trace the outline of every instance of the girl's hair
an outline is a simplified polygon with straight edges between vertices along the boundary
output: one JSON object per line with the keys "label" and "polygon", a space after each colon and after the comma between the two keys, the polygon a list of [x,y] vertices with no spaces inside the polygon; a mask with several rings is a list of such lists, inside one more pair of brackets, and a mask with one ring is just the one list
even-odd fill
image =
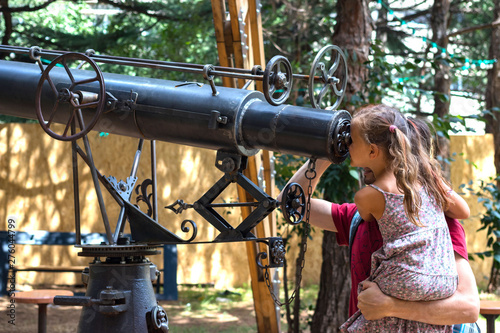
{"label": "girl's hair", "polygon": [[421,227],[422,225],[419,221],[419,211],[421,207],[421,198],[418,192],[421,185],[434,198],[439,206],[444,210],[448,208],[450,201],[438,161],[432,157],[433,151],[432,135],[428,123],[421,119],[407,118],[398,110],[382,104],[364,106],[357,111],[352,120],[359,127],[359,131],[366,142],[370,144],[375,144],[386,152],[388,167],[395,174],[397,186],[404,194],[404,208],[411,222]]}

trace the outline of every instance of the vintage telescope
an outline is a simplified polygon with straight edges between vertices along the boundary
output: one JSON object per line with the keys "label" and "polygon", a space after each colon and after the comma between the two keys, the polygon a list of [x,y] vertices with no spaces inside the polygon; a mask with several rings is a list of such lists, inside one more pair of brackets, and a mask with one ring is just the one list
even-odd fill
{"label": "vintage telescope", "polygon": [[[346,111],[332,111],[288,105],[270,105],[262,92],[221,87],[215,87],[211,79],[218,70],[209,65],[199,69],[190,67],[191,71],[198,70],[212,85],[195,82],[178,82],[105,73],[101,73],[90,57],[76,53],[62,53],[59,58],[44,69],[43,76],[39,65],[12,61],[0,61],[0,114],[36,119],[42,120],[41,124],[55,139],[70,140],[80,137],[91,129],[126,136],[163,141],[217,150],[222,149],[248,156],[255,154],[259,149],[328,159],[336,164],[343,161],[348,153],[345,142],[350,117]],[[64,133],[55,133],[49,128],[52,123],[70,124],[75,108],[63,108],[64,103],[71,104],[74,98],[78,99],[86,127],[74,135],[69,135],[69,126]],[[291,91],[291,77],[289,73],[276,72],[266,76],[277,76],[264,79],[279,81],[267,85],[273,90]],[[62,65],[71,61],[87,62],[91,70],[70,71]],[[260,75],[246,74],[249,80]],[[275,61],[278,65],[286,59],[282,57]],[[26,53],[33,53],[33,49],[25,49]],[[125,64],[135,65],[133,60]],[[161,69],[161,65],[153,63],[156,67]],[[4,46],[0,51],[10,49]]]}
{"label": "vintage telescope", "polygon": [[[154,169],[151,179],[141,183],[143,187],[151,183],[153,193],[146,214],[131,202],[132,190],[136,187],[138,163],[144,140],[162,141],[217,150],[215,166],[225,174],[192,205],[179,200],[165,207],[177,214],[186,209],[194,209],[220,232],[214,241],[221,242],[256,240],[269,246],[269,255],[259,256],[258,260],[267,258],[268,265],[258,264],[263,268],[281,267],[285,251],[281,238],[257,239],[250,231],[279,205],[288,223],[297,224],[304,216],[306,204],[303,190],[296,184],[286,189],[282,203],[272,198],[243,175],[247,157],[256,154],[260,149],[325,159],[338,164],[347,157],[350,138],[350,116],[347,111],[337,110],[344,94],[347,82],[347,68],[344,55],[338,47],[331,45],[323,48],[315,58],[309,75],[294,75],[287,59],[280,56],[273,57],[264,69],[257,66],[250,70],[99,55],[92,51],[84,53],[43,50],[37,47],[28,48],[0,45],[0,50],[26,61],[0,60],[0,114],[36,119],[51,137],[72,143],[76,244],[83,250],[79,255],[95,258],[82,278],[88,284],[86,297],[56,297],[56,304],[84,306],[79,327],[80,332],[104,331],[121,332],[126,327],[137,327],[133,331],[168,332],[168,319],[163,309],[156,304],[150,281],[156,280],[156,267],[144,257],[158,252],[155,247],[162,244],[192,243],[197,237],[196,224],[188,220],[183,221],[182,230],[193,234],[186,240],[169,231],[157,221],[156,182]],[[87,133],[92,130],[138,138],[139,144],[129,177],[124,181],[102,175],[94,164]],[[78,155],[90,169],[106,233],[106,243],[98,245],[82,245],[80,237],[80,208],[78,178]],[[221,205],[212,202],[230,183],[236,183],[245,189],[256,201],[248,203],[232,203],[224,206],[252,206],[252,213],[235,228],[214,210]],[[200,82],[182,82],[101,72],[98,63],[151,68],[156,70],[179,71],[200,75]],[[303,107],[284,104],[291,93],[294,80],[307,80],[311,107]],[[99,185],[104,186],[120,206],[121,210],[114,231],[108,220]],[[242,89],[215,86],[215,77],[226,77],[248,81]],[[118,271],[131,279],[114,285],[111,274]],[[264,93],[246,89],[254,81],[262,81]],[[131,235],[126,237],[123,233],[126,222],[130,225]],[[327,95],[333,96],[327,108],[321,109]],[[150,195],[143,195],[141,200],[150,200]],[[47,66],[42,63],[48,59],[52,59]],[[145,281],[138,288],[137,280]],[[328,54],[331,65],[324,60]]]}

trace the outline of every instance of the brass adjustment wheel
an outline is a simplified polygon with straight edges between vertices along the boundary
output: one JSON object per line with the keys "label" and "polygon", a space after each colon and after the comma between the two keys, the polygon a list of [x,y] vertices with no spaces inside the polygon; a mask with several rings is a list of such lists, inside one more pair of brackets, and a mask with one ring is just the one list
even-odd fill
{"label": "brass adjustment wheel", "polygon": [[[104,109],[106,100],[105,95],[105,85],[101,70],[92,59],[85,55],[80,53],[66,53],[55,58],[47,67],[43,72],[38,84],[36,92],[36,114],[41,126],[47,134],[58,140],[67,141],[74,141],[84,136],[94,127],[98,120]],[[55,102],[47,119],[45,118],[42,111],[42,91],[46,81],[49,85],[55,98]],[[55,82],[51,76],[51,72],[56,66],[61,67],[66,71],[70,84],[58,89],[55,85],[61,82]],[[82,67],[86,62],[95,72],[95,76],[77,80],[75,78]],[[57,133],[50,127],[56,119],[66,125],[62,133]],[[95,82],[99,83],[98,93],[91,92],[83,90],[83,85]],[[83,109],[91,109],[93,113],[91,120],[85,125],[82,114]],[[80,62],[76,68],[70,68],[71,62]],[[66,113],[70,116],[66,118],[61,118],[62,113]],[[61,109],[69,106],[69,111]],[[80,131],[76,131],[79,126]],[[70,131],[72,127],[75,129]]]}

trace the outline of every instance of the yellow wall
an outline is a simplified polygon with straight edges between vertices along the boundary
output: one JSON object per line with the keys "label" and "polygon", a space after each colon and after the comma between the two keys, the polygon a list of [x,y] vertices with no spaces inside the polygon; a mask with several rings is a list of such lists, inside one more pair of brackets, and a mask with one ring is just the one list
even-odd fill
{"label": "yellow wall", "polygon": [[[18,231],[40,230],[59,231],[74,231],[74,217],[71,154],[70,143],[53,140],[36,124],[0,124],[0,230],[6,230],[7,215],[15,215],[18,219]],[[191,209],[178,216],[163,207],[179,199],[192,203],[205,193],[223,174],[214,167],[215,151],[157,142],[157,152],[159,221],[164,226],[181,237],[180,224],[185,219],[193,219],[198,225],[198,240],[213,240],[219,232]],[[209,245],[178,245],[178,283],[213,283],[220,288],[239,286],[250,281],[245,243],[222,243]],[[472,179],[476,182],[494,175],[492,135],[480,136],[453,136],[451,140],[451,151],[460,154],[452,164],[452,182],[455,189]],[[106,176],[113,175],[119,180],[129,176],[132,162],[139,140],[120,136],[99,137],[98,133],[92,131],[89,135],[96,166]],[[89,258],[77,257],[78,249],[59,246],[25,246],[17,245],[16,257],[20,265],[87,265]],[[82,213],[82,232],[104,232],[95,194],[88,169],[80,159],[80,182]],[[470,205],[472,213],[471,218],[463,222],[467,235],[469,252],[484,251],[485,232],[477,232],[481,207],[476,198],[467,192],[464,196]],[[309,241],[303,278],[304,284],[319,283],[322,257],[321,251],[322,233],[317,230]],[[78,282],[80,277],[74,274],[31,273],[19,273],[18,283],[43,283],[72,284]],[[478,284],[485,287],[492,261],[478,259],[471,262]],[[149,142],[145,142],[144,150],[138,175],[139,183],[150,177],[149,156]],[[113,229],[117,218],[119,207],[107,193],[103,191],[108,212]],[[235,184],[222,194],[224,201],[237,201],[237,194]],[[241,221],[239,210],[235,209],[225,216],[234,227]],[[163,267],[162,256],[149,257],[159,268]],[[286,256],[292,265],[295,261],[296,251],[292,251]],[[465,158],[475,162],[477,168],[466,163]],[[290,269],[289,276],[294,276],[294,271]]]}
{"label": "yellow wall", "polygon": [[[493,136],[490,133],[483,136],[452,136],[450,151],[458,154],[455,157],[456,161],[452,162],[451,167],[451,180],[455,190],[460,194],[459,184],[468,184],[472,179],[473,183],[472,188],[477,192],[479,180],[483,180],[488,182],[490,177],[495,177]],[[471,215],[469,219],[463,221],[463,225],[466,232],[468,251],[470,253],[481,252],[485,250],[486,236],[486,230],[477,231],[480,227],[480,216],[484,209],[481,204],[477,201],[478,198],[465,188],[462,195],[466,200],[471,210]],[[483,260],[476,257],[470,263],[475,275],[478,286],[485,288],[488,282],[492,262],[491,258]],[[469,164],[466,160],[474,162],[475,166]]]}

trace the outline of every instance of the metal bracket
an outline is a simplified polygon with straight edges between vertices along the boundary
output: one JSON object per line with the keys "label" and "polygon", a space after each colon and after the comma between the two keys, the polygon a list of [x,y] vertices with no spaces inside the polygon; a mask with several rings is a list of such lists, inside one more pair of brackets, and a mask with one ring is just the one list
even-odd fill
{"label": "metal bracket", "polygon": [[212,90],[212,94],[213,96],[217,96],[219,93],[216,88],[215,86],[214,79],[214,75],[210,73],[214,70],[214,66],[210,64],[208,64],[203,67],[203,75],[204,79],[208,81]]}
{"label": "metal bracket", "polygon": [[30,58],[36,62],[40,68],[42,74],[44,71],[43,64],[42,64],[40,55],[41,49],[40,47],[36,46],[32,46],[29,51],[29,54]]}
{"label": "metal bracket", "polygon": [[[269,253],[262,252],[258,253],[256,258],[257,264],[262,269],[283,267],[285,259],[286,250],[283,241],[281,237],[270,237],[267,242],[262,242],[269,246]],[[269,258],[269,265],[263,265],[259,259],[266,259]]]}
{"label": "metal bracket", "polygon": [[227,116],[221,116],[221,114],[220,112],[216,110],[212,110],[211,112],[209,121],[208,126],[209,129],[217,129],[219,126],[219,124],[227,124],[228,120]]}
{"label": "metal bracket", "polygon": [[[217,152],[216,167],[225,173],[203,196],[192,205],[184,203],[182,200],[178,200],[174,203],[165,207],[173,211],[177,214],[188,208],[193,208],[207,221],[220,231],[220,234],[216,237],[215,241],[238,241],[256,237],[249,232],[278,206],[277,201],[268,195],[260,188],[243,175],[241,171],[246,167],[246,158],[237,154],[220,150]],[[245,203],[229,203],[217,204],[212,202],[232,183],[236,183],[248,192],[256,201]],[[214,208],[221,207],[240,207],[243,206],[251,206],[255,209],[235,228],[224,219]]]}
{"label": "metal bracket", "polygon": [[138,178],[136,177],[127,177],[126,181],[120,180],[119,182],[114,176],[110,176],[107,178],[110,184],[123,199],[128,201],[133,190],[136,182]]}

